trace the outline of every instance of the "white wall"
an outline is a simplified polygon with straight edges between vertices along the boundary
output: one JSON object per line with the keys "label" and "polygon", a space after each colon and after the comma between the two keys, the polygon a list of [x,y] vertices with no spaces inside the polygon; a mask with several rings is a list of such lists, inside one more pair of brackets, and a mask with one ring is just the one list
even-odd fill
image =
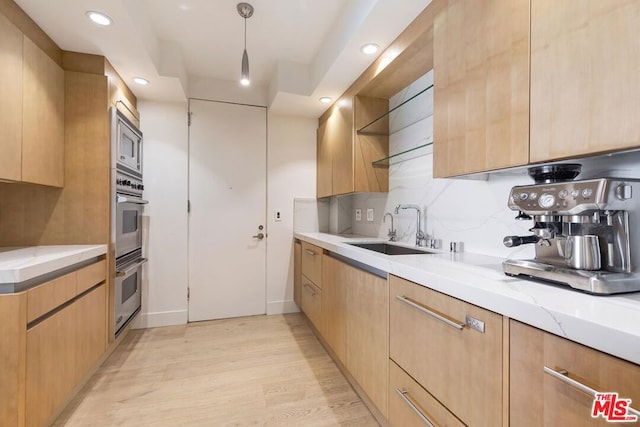
{"label": "white wall", "polygon": [[[293,241],[294,219],[294,197],[315,197],[316,183],[316,136],[317,120],[269,113],[268,118],[267,183],[267,307],[267,314],[271,314],[297,311],[298,309],[293,301]],[[281,212],[282,220],[276,223],[274,214],[276,210]]]}
{"label": "white wall", "polygon": [[187,276],[187,240],[188,148],[187,103],[164,103],[145,101],[140,101],[138,107],[141,117],[141,128],[144,138],[143,143],[144,198],[150,201],[145,208],[144,218],[146,233],[146,245],[148,261],[143,288],[142,311],[133,326],[139,328],[181,324],[187,323]]}

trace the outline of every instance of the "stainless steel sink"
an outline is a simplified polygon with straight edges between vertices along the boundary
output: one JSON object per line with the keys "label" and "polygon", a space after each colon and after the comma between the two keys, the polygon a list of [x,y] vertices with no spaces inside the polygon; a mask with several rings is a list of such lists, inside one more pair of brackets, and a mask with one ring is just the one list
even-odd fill
{"label": "stainless steel sink", "polygon": [[373,243],[348,243],[350,245],[381,253],[388,255],[397,255],[420,254],[432,254],[437,253],[427,250],[429,249],[415,248],[402,246],[386,243],[378,242]]}

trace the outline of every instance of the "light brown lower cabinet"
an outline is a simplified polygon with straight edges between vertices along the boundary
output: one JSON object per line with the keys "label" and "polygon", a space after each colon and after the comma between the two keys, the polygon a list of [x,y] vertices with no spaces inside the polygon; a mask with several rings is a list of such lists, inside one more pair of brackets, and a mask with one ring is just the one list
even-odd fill
{"label": "light brown lower cabinet", "polygon": [[[580,383],[599,392],[618,392],[619,398],[631,399],[631,408],[640,409],[640,366],[619,359],[516,321],[510,320],[510,427],[555,426],[571,427],[584,426],[601,426],[612,425],[602,416],[592,419],[593,396],[580,389]],[[621,425],[640,425],[640,415],[637,422]]]}
{"label": "light brown lower cabinet", "polygon": [[301,306],[301,277],[302,273],[301,270],[301,251],[302,251],[300,242],[295,242],[294,247],[294,279],[293,298],[296,305],[300,308]]}
{"label": "light brown lower cabinet", "polygon": [[347,343],[346,330],[346,318],[347,314],[346,303],[347,302],[346,295],[347,284],[351,281],[351,268],[345,264],[330,256],[323,256],[322,282],[323,282],[322,296],[323,318],[324,324],[320,331],[324,339],[340,362],[344,365],[346,364],[346,347]]}
{"label": "light brown lower cabinet", "polygon": [[317,330],[321,330],[322,326],[322,320],[323,316],[322,309],[322,290],[318,287],[303,274],[301,280],[301,309]]}
{"label": "light brown lower cabinet", "polygon": [[427,425],[446,427],[465,427],[458,419],[396,364],[389,359],[389,413],[388,417],[390,426],[405,427],[423,427]]}
{"label": "light brown lower cabinet", "polygon": [[50,315],[27,330],[26,339],[26,427],[41,427],[52,421],[52,417],[56,415],[74,390],[84,379],[105,351],[107,342],[106,319],[106,284],[103,283],[78,299]]}
{"label": "light brown lower cabinet", "polygon": [[[390,358],[465,424],[476,426],[502,426],[503,420],[503,321],[500,315],[394,276],[390,276]],[[469,325],[482,326],[481,331]]]}

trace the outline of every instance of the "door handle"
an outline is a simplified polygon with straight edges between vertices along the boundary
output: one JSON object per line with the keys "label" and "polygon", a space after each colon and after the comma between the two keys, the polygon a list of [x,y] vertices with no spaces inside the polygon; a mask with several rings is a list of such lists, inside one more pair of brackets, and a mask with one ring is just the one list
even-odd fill
{"label": "door handle", "polygon": [[251,237],[255,238],[259,240],[261,240],[266,236],[261,232],[256,235],[255,235]]}

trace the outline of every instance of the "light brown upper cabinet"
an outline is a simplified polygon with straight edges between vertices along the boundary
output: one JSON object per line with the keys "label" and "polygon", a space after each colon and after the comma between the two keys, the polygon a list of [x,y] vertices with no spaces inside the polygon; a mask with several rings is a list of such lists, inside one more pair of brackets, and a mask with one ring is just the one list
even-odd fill
{"label": "light brown upper cabinet", "polygon": [[62,187],[64,183],[64,87],[65,78],[63,69],[51,59],[48,55],[25,36],[23,40],[23,100],[22,181],[31,183]]}
{"label": "light brown upper cabinet", "polygon": [[433,39],[434,75],[434,177],[446,177],[527,164],[529,155],[529,0],[502,1],[498,0],[467,1],[463,0],[438,0],[446,3],[435,17]]}
{"label": "light brown upper cabinet", "polygon": [[0,145],[0,179],[19,181],[21,176],[22,130],[22,51],[23,37],[22,32],[7,19],[4,15],[0,14],[0,73],[0,91],[3,95],[3,100],[0,104]]}
{"label": "light brown upper cabinet", "polygon": [[637,30],[640,26],[640,3],[636,0],[555,1],[551,0],[535,0],[531,5],[531,162],[558,159],[640,146],[640,127],[637,122],[640,115],[640,81],[637,74],[640,69],[640,40]]}
{"label": "light brown upper cabinet", "polygon": [[372,162],[388,156],[388,135],[359,134],[356,130],[384,114],[388,111],[388,100],[357,96],[349,99],[345,98],[333,105],[325,119],[321,119],[317,133],[317,198],[358,192],[388,192],[388,169],[373,166]]}
{"label": "light brown upper cabinet", "polygon": [[3,15],[0,15],[0,91],[4,97],[0,110],[0,127],[2,131],[0,138],[0,179],[62,187],[64,182],[64,72],[62,68]]}

